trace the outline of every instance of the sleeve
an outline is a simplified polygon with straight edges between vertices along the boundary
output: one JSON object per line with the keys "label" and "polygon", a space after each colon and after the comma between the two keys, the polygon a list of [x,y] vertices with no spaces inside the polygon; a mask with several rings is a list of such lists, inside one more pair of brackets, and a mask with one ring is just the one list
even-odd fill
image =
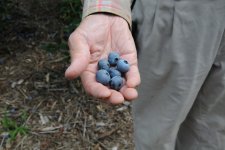
{"label": "sleeve", "polygon": [[93,13],[100,12],[105,12],[114,14],[119,16],[123,18],[127,21],[131,28],[131,0],[83,0],[83,14],[82,18],[84,18],[89,15]]}

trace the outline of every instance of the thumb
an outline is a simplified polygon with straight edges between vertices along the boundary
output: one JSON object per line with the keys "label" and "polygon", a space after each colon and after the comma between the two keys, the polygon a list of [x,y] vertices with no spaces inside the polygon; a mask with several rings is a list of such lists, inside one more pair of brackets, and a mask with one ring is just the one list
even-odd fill
{"label": "thumb", "polygon": [[89,47],[88,43],[86,39],[83,35],[78,34],[74,32],[70,35],[68,43],[70,51],[71,60],[71,64],[70,65],[67,69],[65,73],[65,77],[69,79],[73,79],[79,76],[87,67],[89,63],[90,55]]}

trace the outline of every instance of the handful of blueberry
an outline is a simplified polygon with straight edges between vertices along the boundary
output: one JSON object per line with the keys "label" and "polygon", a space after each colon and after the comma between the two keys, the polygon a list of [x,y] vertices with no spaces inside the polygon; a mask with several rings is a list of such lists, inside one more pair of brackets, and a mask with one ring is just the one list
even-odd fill
{"label": "handful of blueberry", "polygon": [[127,72],[129,71],[130,66],[128,62],[120,57],[118,53],[114,52],[110,52],[108,56],[108,61],[107,59],[103,59],[99,60],[98,65],[98,70],[96,74],[96,78],[97,82],[116,90],[120,90],[124,83],[123,82],[123,75]]}

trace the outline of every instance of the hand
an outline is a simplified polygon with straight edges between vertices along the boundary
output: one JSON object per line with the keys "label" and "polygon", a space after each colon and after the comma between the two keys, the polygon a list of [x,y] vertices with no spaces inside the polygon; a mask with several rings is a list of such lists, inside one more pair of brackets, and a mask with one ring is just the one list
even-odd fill
{"label": "hand", "polygon": [[[81,80],[86,92],[95,97],[107,100],[108,101],[113,104],[118,104],[122,103],[125,99],[130,100],[137,98],[138,94],[135,88],[137,86],[140,84],[140,76],[139,71],[137,65],[137,55],[135,46],[134,41],[132,36],[127,22],[122,18],[118,16],[102,14],[95,14],[87,17],[82,21],[80,25],[70,36],[68,43],[70,50],[71,60],[71,64],[68,68],[65,73],[66,78],[73,79],[79,76],[81,77]],[[102,58],[107,58],[110,51],[117,51],[121,57],[127,60],[131,66],[129,71],[126,75],[126,82],[120,91],[116,91],[104,86],[96,81],[95,77],[97,70],[97,65],[98,61]]]}

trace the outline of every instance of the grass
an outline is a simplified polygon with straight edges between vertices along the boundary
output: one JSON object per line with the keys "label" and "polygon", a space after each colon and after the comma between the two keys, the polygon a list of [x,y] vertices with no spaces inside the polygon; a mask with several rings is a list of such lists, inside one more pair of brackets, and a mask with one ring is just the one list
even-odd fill
{"label": "grass", "polygon": [[5,114],[1,121],[1,125],[3,129],[2,132],[4,132],[8,133],[10,140],[15,140],[17,136],[17,135],[21,135],[22,136],[27,134],[29,130],[24,124],[28,116],[26,112],[24,110],[18,118],[18,120],[21,122],[19,123],[13,119],[9,117],[9,114],[5,113]]}

